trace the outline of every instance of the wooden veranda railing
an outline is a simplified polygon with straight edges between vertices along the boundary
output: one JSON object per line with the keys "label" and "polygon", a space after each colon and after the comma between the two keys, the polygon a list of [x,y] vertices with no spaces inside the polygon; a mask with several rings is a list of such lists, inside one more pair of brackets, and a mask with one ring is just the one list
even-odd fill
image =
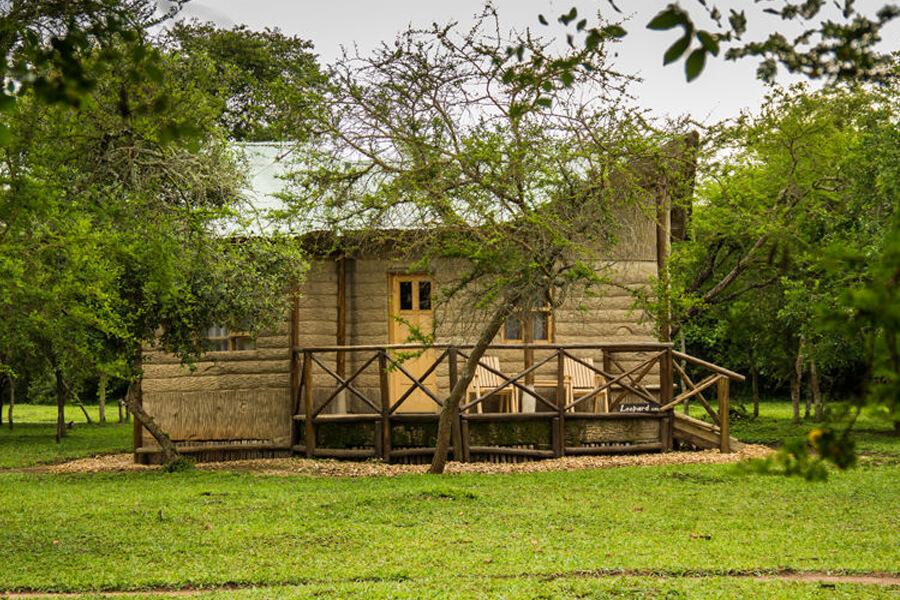
{"label": "wooden veranda railing", "polygon": [[[600,343],[596,344],[504,344],[491,347],[485,355],[503,354],[505,366],[519,361],[523,365],[511,374],[482,362],[480,367],[496,375],[500,383],[476,397],[467,393],[454,416],[452,451],[455,460],[467,461],[485,457],[549,458],[570,455],[670,450],[676,438],[708,448],[714,441],[723,452],[729,451],[729,380],[743,381],[742,375],[673,350],[670,343]],[[423,346],[406,344],[387,346],[340,346],[294,349],[299,376],[294,407],[294,451],[312,457],[401,459],[433,455],[438,413],[458,378],[461,367],[468,358],[472,346],[458,345]],[[573,395],[566,377],[567,360],[597,374],[598,386]],[[502,391],[515,390],[523,409],[515,412],[491,412],[491,404]],[[708,413],[710,424],[674,414],[674,408],[695,398]],[[414,395],[433,406],[433,411],[406,412],[403,405]],[[608,411],[591,410],[589,402],[600,395],[607,399]],[[715,385],[719,398],[715,409],[702,394]],[[419,356],[416,368],[398,357]],[[697,370],[710,371],[710,375],[698,380]],[[391,371],[399,374],[391,386]]]}

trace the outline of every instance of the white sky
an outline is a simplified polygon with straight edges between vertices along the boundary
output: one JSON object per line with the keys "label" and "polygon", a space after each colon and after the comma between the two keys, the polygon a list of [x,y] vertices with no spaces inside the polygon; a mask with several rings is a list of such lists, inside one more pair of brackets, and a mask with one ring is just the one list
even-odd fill
{"label": "white sky", "polygon": [[[286,33],[311,40],[323,64],[328,64],[340,56],[342,46],[351,47],[355,44],[362,53],[372,49],[382,41],[391,41],[409,25],[424,27],[434,22],[443,23],[454,20],[465,26],[481,11],[483,0],[191,0],[182,14],[228,27],[242,23],[254,29],[277,27]],[[618,47],[617,69],[643,76],[644,82],[634,90],[642,106],[652,109],[659,116],[688,114],[700,122],[709,123],[737,115],[742,109],[756,109],[765,92],[765,87],[754,78],[758,60],[746,59],[738,62],[710,61],[697,81],[685,83],[683,60],[663,68],[662,55],[679,35],[680,29],[666,32],[650,32],[644,26],[667,2],[663,0],[617,0],[616,4],[632,18],[626,25],[630,35]],[[619,19],[605,0],[493,0],[505,28],[522,30],[527,27],[543,35],[565,37],[565,29],[556,23],[556,17],[574,7],[594,25],[598,8],[610,19]],[[747,39],[758,39],[766,32],[779,29],[791,38],[795,31],[774,17],[760,14],[760,5],[736,0],[713,0],[726,15],[728,7],[745,7],[751,28]],[[857,9],[870,15],[888,0],[857,0]],[[711,29],[711,25],[701,21],[702,10],[696,1],[686,0],[681,3],[690,10],[698,24]],[[889,43],[896,50],[900,24],[894,23],[886,31]],[[538,24],[538,14],[544,14],[551,23],[550,28]]]}

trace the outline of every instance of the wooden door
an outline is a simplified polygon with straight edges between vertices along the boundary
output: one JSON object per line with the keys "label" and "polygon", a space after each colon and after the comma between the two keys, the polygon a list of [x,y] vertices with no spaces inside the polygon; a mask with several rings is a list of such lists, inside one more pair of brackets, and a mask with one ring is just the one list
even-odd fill
{"label": "wooden door", "polygon": [[[414,275],[391,274],[389,284],[390,288],[389,319],[390,344],[400,344],[410,342],[410,327],[415,327],[425,335],[429,335],[433,332],[432,281],[428,276],[418,274]],[[438,405],[421,390],[417,388],[401,405],[397,412],[432,413],[440,411]],[[427,349],[417,357],[409,358],[402,363],[403,368],[421,381],[424,374],[434,361],[434,349]],[[405,374],[396,369],[390,372],[389,381],[392,403],[396,401],[414,384]],[[436,376],[432,372],[423,382],[431,392],[436,394]]]}

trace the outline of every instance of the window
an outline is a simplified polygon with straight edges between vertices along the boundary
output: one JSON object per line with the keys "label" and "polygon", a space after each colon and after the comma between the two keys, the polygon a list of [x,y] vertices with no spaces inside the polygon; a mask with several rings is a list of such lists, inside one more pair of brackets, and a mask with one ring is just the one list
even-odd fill
{"label": "window", "polygon": [[501,341],[512,342],[523,342],[525,339],[526,318],[530,318],[532,333],[531,339],[535,342],[550,342],[552,337],[552,323],[549,308],[535,308],[528,312],[528,315],[519,315],[506,320],[501,331]]}
{"label": "window", "polygon": [[256,342],[246,331],[234,332],[229,332],[224,326],[216,325],[207,329],[205,333],[205,337],[208,343],[209,352],[242,351],[256,349]]}
{"label": "window", "polygon": [[397,277],[397,287],[394,288],[395,300],[400,311],[432,311],[432,282],[424,276],[404,276],[402,277]]}

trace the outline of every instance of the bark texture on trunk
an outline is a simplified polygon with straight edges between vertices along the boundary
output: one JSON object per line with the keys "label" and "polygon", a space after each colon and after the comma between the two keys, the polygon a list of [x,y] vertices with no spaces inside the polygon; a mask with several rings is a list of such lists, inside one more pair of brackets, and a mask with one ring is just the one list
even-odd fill
{"label": "bark texture on trunk", "polygon": [[179,454],[174,444],[151,415],[146,412],[139,401],[140,395],[139,391],[140,387],[140,381],[138,380],[130,385],[135,386],[134,390],[130,390],[126,397],[126,404],[136,421],[151,434],[160,446],[164,454],[164,462],[168,463],[178,458]]}
{"label": "bark texture on trunk", "polygon": [[751,378],[751,384],[753,404],[753,417],[759,417],[759,405],[760,401],[759,394],[759,376],[757,367],[753,365],[750,370]]}
{"label": "bark texture on trunk", "polygon": [[8,412],[8,424],[10,429],[12,430],[14,425],[13,414],[14,416],[15,396],[15,379],[12,377],[9,378],[10,390],[10,394]]}
{"label": "bark texture on trunk", "polygon": [[131,383],[125,400],[127,409],[134,417],[135,422],[134,435],[134,449],[136,453],[140,445],[142,436],[141,428],[145,428],[157,442],[162,450],[165,463],[170,463],[180,456],[173,442],[154,419],[143,408],[141,379],[142,367],[141,350],[138,345],[135,359],[132,366],[132,373],[137,375]]}
{"label": "bark texture on trunk", "polygon": [[61,443],[62,438],[66,436],[65,409],[65,392],[66,388],[61,370],[55,369],[56,387],[57,409],[57,420],[56,443]]}
{"label": "bark texture on trunk", "polygon": [[510,301],[497,308],[487,326],[482,331],[475,345],[472,349],[459,377],[441,411],[439,422],[436,447],[434,457],[428,472],[432,474],[443,474],[446,465],[454,419],[458,418],[458,409],[463,395],[474,377],[477,364],[482,357],[507,318],[512,314],[515,306],[515,301]]}
{"label": "bark texture on trunk", "polygon": [[101,423],[106,423],[106,416],[105,412],[106,400],[106,391],[107,377],[105,373],[100,374],[98,389],[99,421]]}
{"label": "bark texture on trunk", "polygon": [[802,340],[798,350],[794,369],[791,375],[790,383],[793,414],[793,422],[796,424],[800,422],[800,413],[801,391],[803,364],[802,355],[803,345]]}
{"label": "bark texture on trunk", "polygon": [[810,385],[814,408],[814,415],[815,421],[819,422],[823,420],[824,416],[824,407],[823,398],[821,392],[817,370],[815,362],[811,360],[809,364],[809,369]]}

